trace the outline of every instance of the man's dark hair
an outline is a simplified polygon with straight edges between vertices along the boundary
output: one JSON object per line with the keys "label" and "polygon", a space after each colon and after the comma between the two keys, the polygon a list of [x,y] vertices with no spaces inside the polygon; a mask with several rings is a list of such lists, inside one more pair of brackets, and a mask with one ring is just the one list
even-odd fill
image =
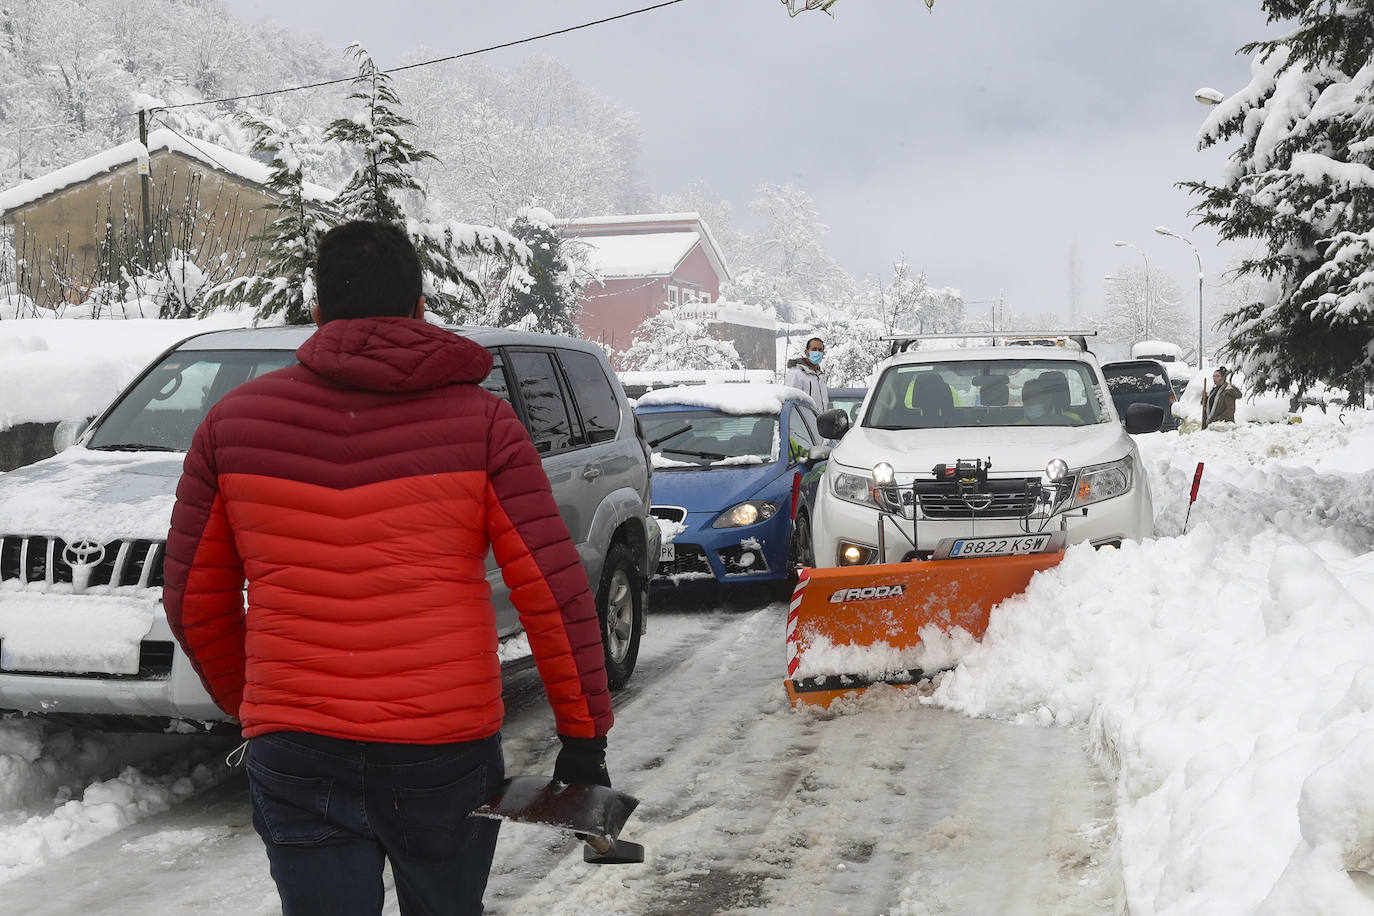
{"label": "man's dark hair", "polygon": [[316,281],[321,323],[334,320],[392,316],[406,317],[411,315],[422,292],[421,266],[414,246],[403,230],[391,224],[371,221],[352,221],[330,229],[321,239],[317,260]]}
{"label": "man's dark hair", "polygon": [[808,351],[811,349],[811,345],[812,341],[819,342],[824,346],[824,342],[822,338],[817,337],[813,337],[807,340],[805,349]]}
{"label": "man's dark hair", "polygon": [[1225,366],[1219,366],[1214,368],[1214,372],[1221,375],[1224,378],[1228,377],[1229,373]]}

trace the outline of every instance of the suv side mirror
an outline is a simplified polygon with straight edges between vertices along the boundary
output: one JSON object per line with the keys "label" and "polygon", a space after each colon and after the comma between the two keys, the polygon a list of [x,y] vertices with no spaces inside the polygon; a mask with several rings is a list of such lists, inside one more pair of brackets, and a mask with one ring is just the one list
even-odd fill
{"label": "suv side mirror", "polygon": [[1128,405],[1125,426],[1127,433],[1134,434],[1156,432],[1160,430],[1164,421],[1164,410],[1157,405],[1138,403]]}
{"label": "suv side mirror", "polygon": [[90,420],[86,418],[66,418],[56,424],[52,437],[52,444],[55,453],[60,453],[73,446],[80,437],[90,425]]}
{"label": "suv side mirror", "polygon": [[849,417],[843,409],[833,409],[818,415],[816,422],[817,429],[821,435],[828,439],[839,439],[848,431],[851,425]]}

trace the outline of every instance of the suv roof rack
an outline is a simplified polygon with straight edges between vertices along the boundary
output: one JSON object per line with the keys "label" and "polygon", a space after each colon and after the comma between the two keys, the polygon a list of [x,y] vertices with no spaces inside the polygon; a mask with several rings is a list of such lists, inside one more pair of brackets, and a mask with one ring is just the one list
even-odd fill
{"label": "suv roof rack", "polygon": [[990,339],[996,347],[999,340],[1005,343],[1024,343],[1034,345],[1063,346],[1063,341],[1071,340],[1085,352],[1089,352],[1085,338],[1098,335],[1096,330],[1050,330],[1043,331],[964,332],[944,333],[887,335],[878,339],[891,343],[891,355],[906,351],[912,343],[922,340],[977,339]]}

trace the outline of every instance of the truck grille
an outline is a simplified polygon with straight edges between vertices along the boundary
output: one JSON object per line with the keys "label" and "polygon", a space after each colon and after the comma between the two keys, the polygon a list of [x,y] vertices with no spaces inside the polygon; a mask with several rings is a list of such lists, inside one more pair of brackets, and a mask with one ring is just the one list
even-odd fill
{"label": "truck grille", "polygon": [[74,584],[74,569],[85,570],[84,588],[101,587],[161,587],[163,583],[163,542],[139,539],[116,540],[101,544],[93,541],[68,541],[60,538],[39,536],[0,536],[0,581],[15,581],[23,583]]}
{"label": "truck grille", "polygon": [[[1036,478],[1018,478],[987,481],[987,493],[969,501],[979,508],[970,508],[958,494],[956,484],[951,481],[917,481],[914,487],[923,517],[927,519],[961,519],[1018,518],[1025,517],[1034,508],[1036,495],[1039,491],[1040,480]],[[1072,490],[1061,483],[1059,501]],[[903,495],[903,502],[909,506],[913,497],[908,489]]]}

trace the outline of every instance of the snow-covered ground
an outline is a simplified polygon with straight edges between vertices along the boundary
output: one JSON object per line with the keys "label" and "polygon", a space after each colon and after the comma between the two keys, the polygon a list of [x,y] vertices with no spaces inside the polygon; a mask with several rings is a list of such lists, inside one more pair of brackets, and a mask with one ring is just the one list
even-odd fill
{"label": "snow-covered ground", "polygon": [[[626,834],[650,847],[650,863],[608,870],[582,865],[576,849],[529,827],[504,830],[490,901],[497,912],[833,912],[923,914],[954,912],[1098,912],[1116,885],[1131,914],[1374,913],[1374,546],[1374,415],[1312,409],[1296,424],[1219,424],[1205,431],[1140,437],[1156,505],[1156,539],[1098,553],[1081,547],[996,611],[982,643],[950,642],[959,666],[923,690],[877,689],[826,712],[789,711],[781,697],[783,608],[771,604],[746,613],[667,616],[651,621],[642,662],[611,736],[611,776],[644,799]],[[34,878],[78,868],[85,846],[108,838],[125,873],[209,842],[226,849],[228,822],[251,849],[241,807],[217,821],[138,831],[227,774],[222,743],[186,736],[100,736],[25,720],[0,720],[0,879],[15,888],[3,909],[37,911]],[[952,884],[936,864],[997,869],[1007,848],[977,819],[1011,796],[1044,799],[1057,821],[1046,854],[1093,864],[1077,870],[1058,864],[1033,876],[1044,906],[978,909],[975,881]],[[210,892],[255,875],[241,912],[271,912],[270,881],[250,855],[218,873],[214,854],[197,860],[197,878]],[[1062,752],[1081,743],[1090,747],[1111,788],[1114,811],[1094,812],[1081,794],[1059,805],[1065,777],[1087,779]],[[508,754],[517,769],[551,764],[551,735],[541,718],[513,709]],[[1058,761],[1042,772],[987,767],[977,758],[1011,748]],[[1197,462],[1206,463],[1199,496],[1182,531]],[[935,734],[946,754],[935,772],[921,765]],[[43,906],[62,908],[56,878],[43,884]],[[1007,830],[1042,815],[1007,806]],[[0,381],[0,420],[12,413],[6,375]],[[155,352],[179,332],[140,344]],[[94,360],[103,349],[89,339],[82,352]],[[925,823],[931,805],[952,812]],[[698,903],[673,909],[697,887]]]}

